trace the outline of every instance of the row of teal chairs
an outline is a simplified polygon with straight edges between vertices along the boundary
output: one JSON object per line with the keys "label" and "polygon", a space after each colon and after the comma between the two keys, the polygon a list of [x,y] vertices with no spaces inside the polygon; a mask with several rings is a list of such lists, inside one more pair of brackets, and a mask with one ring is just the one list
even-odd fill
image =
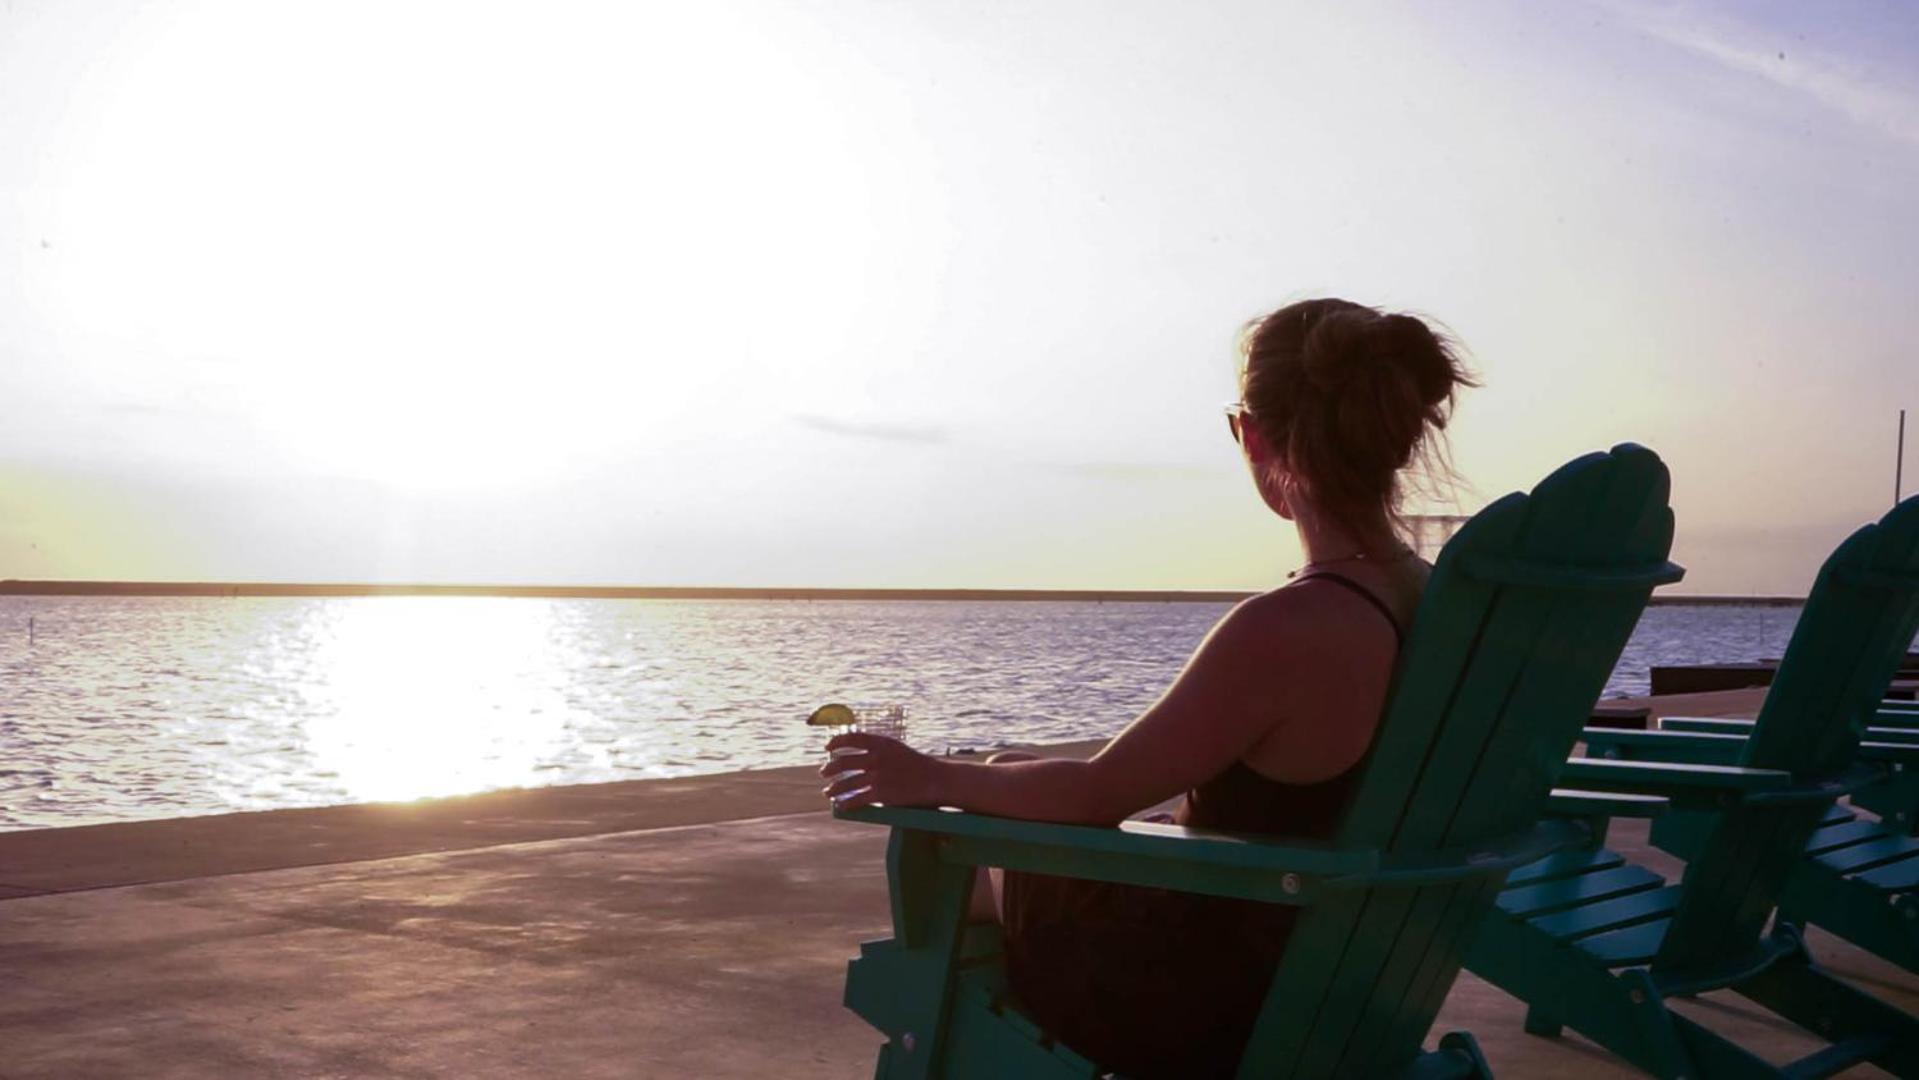
{"label": "row of teal chairs", "polygon": [[[1580,458],[1474,516],[1440,552],[1396,670],[1388,704],[1351,808],[1331,842],[1303,843],[1142,823],[1107,829],[1008,820],[947,810],[869,806],[839,816],[888,826],[892,937],[864,944],[849,967],[845,1003],[884,1034],[878,1077],[1104,1077],[1108,1071],[1050,1036],[1023,1013],[1004,973],[997,927],[968,921],[968,899],[979,867],[998,866],[1294,905],[1302,910],[1237,1073],[1243,1077],[1489,1077],[1492,1069],[1470,1034],[1452,1032],[1427,1049],[1428,1033],[1461,968],[1469,969],[1527,1003],[1526,1030],[1545,1036],[1570,1026],[1652,1075],[1677,1078],[1827,1076],[1866,1060],[1901,1076],[1919,1076],[1919,1021],[1816,965],[1801,928],[1813,921],[1911,966],[1915,850],[1903,832],[1837,808],[1896,787],[1919,744],[1919,719],[1879,704],[1919,624],[1919,497],[1845,540],[1821,569],[1759,717],[1737,728],[1668,726],[1644,741],[1583,727],[1654,587],[1677,580],[1667,468],[1652,451],[1630,444]],[[1815,1035],[1823,1050],[1777,1066],[1671,1008],[1674,998],[1728,989]],[[1615,817],[1654,817],[1655,841],[1688,861],[1676,884],[1606,847],[1607,824]]]}

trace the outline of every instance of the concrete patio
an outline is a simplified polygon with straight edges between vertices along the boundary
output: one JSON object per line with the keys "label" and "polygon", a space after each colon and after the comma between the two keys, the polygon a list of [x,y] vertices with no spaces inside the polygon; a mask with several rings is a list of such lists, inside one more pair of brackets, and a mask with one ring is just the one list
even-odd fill
{"label": "concrete patio", "polygon": [[[845,962],[860,941],[886,932],[882,830],[834,821],[820,810],[813,771],[802,769],[495,794],[415,806],[352,807],[0,834],[0,1077],[396,1076],[869,1076],[877,1035],[838,1004]],[[1436,1030],[1472,1029],[1503,1076],[1630,1076],[1632,1070],[1581,1039],[1544,1040],[1522,1034],[1518,1002],[1466,974],[1451,994]],[[1919,979],[1820,934],[1814,950],[1827,965],[1908,1009],[1919,1009]],[[1708,998],[1686,1007],[1782,1060],[1812,1046],[1734,999]],[[1615,846],[1643,849],[1644,828],[1618,828]],[[1656,851],[1645,861],[1672,868]]]}

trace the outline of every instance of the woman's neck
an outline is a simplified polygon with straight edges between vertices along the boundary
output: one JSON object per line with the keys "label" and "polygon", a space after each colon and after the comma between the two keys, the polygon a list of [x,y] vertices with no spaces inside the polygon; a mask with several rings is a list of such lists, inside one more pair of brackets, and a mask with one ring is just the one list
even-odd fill
{"label": "woman's neck", "polygon": [[1335,520],[1326,515],[1315,513],[1297,514],[1295,523],[1307,563],[1316,564],[1353,560],[1379,560],[1403,554],[1407,549],[1392,527],[1382,510],[1357,521]]}

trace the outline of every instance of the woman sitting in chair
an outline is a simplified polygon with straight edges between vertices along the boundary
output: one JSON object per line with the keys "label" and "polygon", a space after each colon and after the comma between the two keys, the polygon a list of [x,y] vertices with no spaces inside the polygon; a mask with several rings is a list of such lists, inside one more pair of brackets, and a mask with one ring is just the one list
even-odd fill
{"label": "woman sitting in chair", "polygon": [[[1443,338],[1419,320],[1332,298],[1294,303],[1252,323],[1244,336],[1241,396],[1226,417],[1267,507],[1295,524],[1307,560],[1288,584],[1240,603],[1213,628],[1162,697],[1090,760],[1045,759],[1009,751],[981,763],[923,755],[880,735],[847,734],[828,743],[864,752],[821,768],[828,777],[854,766],[825,789],[837,805],[947,805],[985,814],[1040,821],[1108,825],[1179,795],[1174,821],[1185,826],[1313,839],[1331,836],[1349,803],[1379,722],[1398,650],[1430,568],[1402,540],[1396,527],[1402,472],[1436,451],[1458,387],[1474,385]],[[1008,975],[1024,1008],[1052,1035],[1104,1066],[1128,1075],[1230,1075],[1247,1040],[1296,916],[1293,907],[1016,872],[984,874],[979,914],[1005,923]]]}

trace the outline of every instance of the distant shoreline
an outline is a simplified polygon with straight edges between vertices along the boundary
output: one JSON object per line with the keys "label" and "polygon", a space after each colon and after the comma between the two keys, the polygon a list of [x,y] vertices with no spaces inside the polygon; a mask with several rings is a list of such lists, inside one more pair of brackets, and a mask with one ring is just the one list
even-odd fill
{"label": "distant shoreline", "polygon": [[[884,600],[953,601],[1206,602],[1233,603],[1257,593],[1243,590],[1139,590],[947,589],[764,588],[750,587],[379,584],[357,583],[160,582],[22,580],[0,580],[0,596],[261,597],[475,596],[529,598],[677,600]],[[1803,597],[1653,594],[1651,605],[1799,607]]]}

